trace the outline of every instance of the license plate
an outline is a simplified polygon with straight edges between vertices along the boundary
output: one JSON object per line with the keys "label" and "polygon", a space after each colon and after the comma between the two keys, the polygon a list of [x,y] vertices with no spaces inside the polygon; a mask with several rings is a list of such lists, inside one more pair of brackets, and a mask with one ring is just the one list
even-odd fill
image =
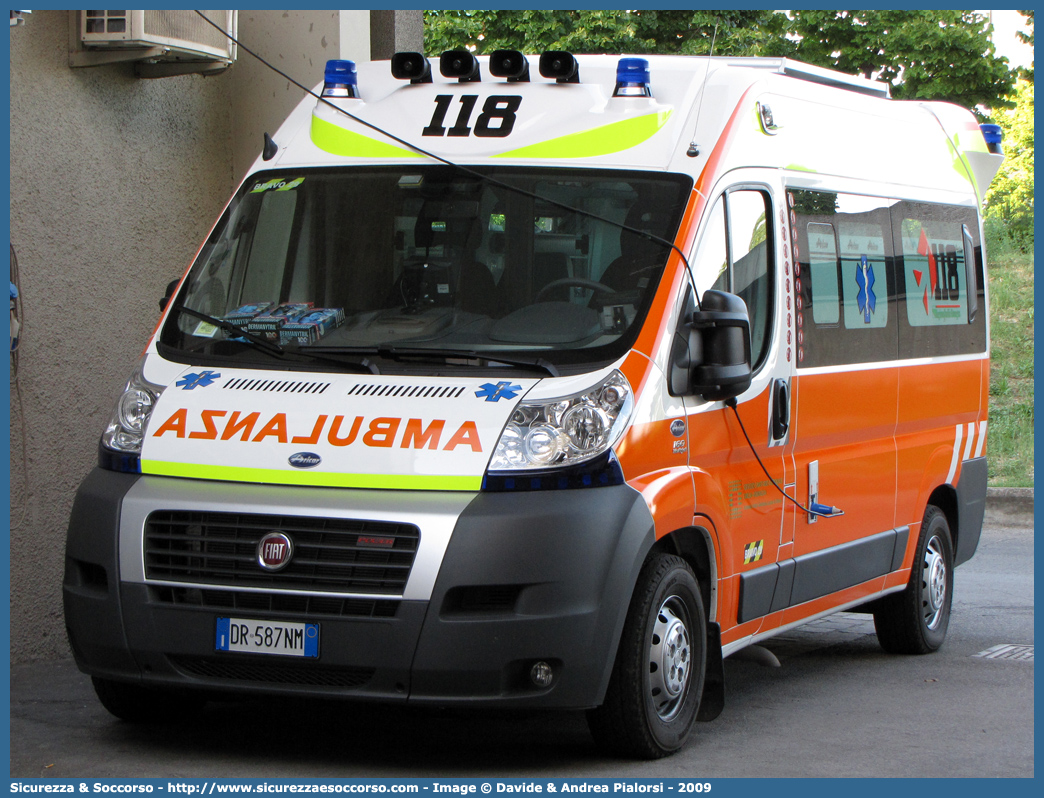
{"label": "license plate", "polygon": [[319,624],[309,623],[299,623],[218,617],[216,625],[216,651],[257,653],[290,656],[317,658],[319,650]]}

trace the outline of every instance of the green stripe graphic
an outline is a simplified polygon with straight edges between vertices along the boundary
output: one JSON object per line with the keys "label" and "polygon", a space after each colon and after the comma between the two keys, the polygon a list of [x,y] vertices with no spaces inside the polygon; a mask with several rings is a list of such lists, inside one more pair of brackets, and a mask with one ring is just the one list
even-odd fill
{"label": "green stripe graphic", "polygon": [[141,460],[141,467],[144,474],[200,479],[326,487],[443,491],[479,491],[483,478],[472,476],[397,474],[370,474],[328,473],[312,471],[288,471],[272,469],[209,465],[149,460]]}

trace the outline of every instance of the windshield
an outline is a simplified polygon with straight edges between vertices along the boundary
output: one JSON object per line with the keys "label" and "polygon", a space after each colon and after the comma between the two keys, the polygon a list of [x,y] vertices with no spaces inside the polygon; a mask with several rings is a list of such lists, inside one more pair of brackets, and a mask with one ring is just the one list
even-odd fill
{"label": "windshield", "polygon": [[[416,356],[471,353],[486,359],[531,357],[555,364],[607,362],[623,354],[632,345],[666,263],[670,247],[621,228],[622,224],[673,241],[692,182],[685,176],[599,170],[476,169],[497,182],[444,166],[283,171],[257,174],[243,185],[200,254],[160,338],[167,349],[261,365],[281,348],[296,356],[327,356],[339,353],[384,357],[408,351]],[[262,348],[259,337],[278,346]]]}

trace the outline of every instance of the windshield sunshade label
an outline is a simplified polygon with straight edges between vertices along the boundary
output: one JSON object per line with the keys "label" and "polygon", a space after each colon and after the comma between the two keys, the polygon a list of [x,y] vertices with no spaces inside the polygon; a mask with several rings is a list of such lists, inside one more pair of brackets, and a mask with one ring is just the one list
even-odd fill
{"label": "windshield sunshade label", "polygon": [[278,178],[259,183],[252,188],[250,193],[260,193],[271,190],[278,191],[287,191],[298,187],[305,181],[303,176],[298,178],[289,180]]}

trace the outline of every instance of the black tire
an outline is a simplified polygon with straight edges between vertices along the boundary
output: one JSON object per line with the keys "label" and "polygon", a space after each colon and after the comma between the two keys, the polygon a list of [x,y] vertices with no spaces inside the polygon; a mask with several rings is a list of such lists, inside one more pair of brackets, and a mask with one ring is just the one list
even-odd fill
{"label": "black tire", "polygon": [[700,703],[706,670],[706,618],[695,576],[686,561],[674,555],[658,554],[651,557],[641,570],[628,612],[604,702],[601,706],[588,712],[588,723],[597,744],[615,754],[631,758],[654,759],[673,753],[683,746],[691,733]]}
{"label": "black tire", "polygon": [[135,684],[92,677],[93,687],[99,700],[108,712],[120,719],[135,723],[171,723],[193,718],[201,711],[206,702],[205,697],[194,692],[149,688]]}
{"label": "black tire", "polygon": [[885,597],[875,606],[874,619],[878,640],[885,651],[897,654],[924,654],[936,651],[944,643],[951,609],[953,586],[953,544],[946,515],[937,507],[929,505],[925,511],[909,582],[904,592]]}

